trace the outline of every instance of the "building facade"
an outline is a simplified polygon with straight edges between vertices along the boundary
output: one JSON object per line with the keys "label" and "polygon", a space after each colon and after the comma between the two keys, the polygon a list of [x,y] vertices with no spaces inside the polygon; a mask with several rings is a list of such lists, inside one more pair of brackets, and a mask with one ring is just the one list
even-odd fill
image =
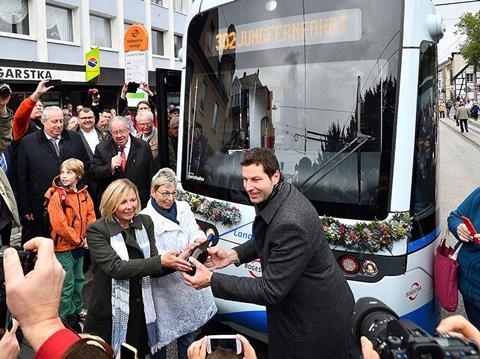
{"label": "building facade", "polygon": [[[180,72],[181,62],[178,56],[181,49],[186,16],[193,0],[10,0],[2,3],[0,10],[0,46],[3,50],[0,62],[0,81],[9,83],[13,87],[17,102],[34,90],[39,80],[44,78],[61,79],[64,85],[60,91],[48,93],[46,100],[47,104],[64,105],[68,102],[79,105],[85,102],[88,88],[94,87],[99,89],[106,105],[113,106],[124,82],[125,54],[123,40],[126,29],[136,22],[144,25],[149,34],[148,65],[150,86],[155,86],[154,71],[159,68]],[[85,54],[97,45],[100,49],[101,75],[91,83],[85,82]]]}

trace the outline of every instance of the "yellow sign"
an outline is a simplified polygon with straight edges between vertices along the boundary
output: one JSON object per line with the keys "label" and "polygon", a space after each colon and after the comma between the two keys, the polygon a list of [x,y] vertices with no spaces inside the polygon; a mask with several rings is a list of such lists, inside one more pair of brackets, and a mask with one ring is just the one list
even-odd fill
{"label": "yellow sign", "polygon": [[358,41],[361,37],[361,11],[358,9],[343,10],[319,13],[314,13],[303,16],[294,16],[240,25],[236,26],[234,31],[220,31],[216,36],[216,51],[222,51],[234,50],[238,52],[270,49],[274,48],[294,46],[351,41]]}
{"label": "yellow sign", "polygon": [[99,47],[97,47],[93,49],[86,53],[85,57],[86,75],[86,80],[87,82],[92,80],[100,75],[100,54]]}

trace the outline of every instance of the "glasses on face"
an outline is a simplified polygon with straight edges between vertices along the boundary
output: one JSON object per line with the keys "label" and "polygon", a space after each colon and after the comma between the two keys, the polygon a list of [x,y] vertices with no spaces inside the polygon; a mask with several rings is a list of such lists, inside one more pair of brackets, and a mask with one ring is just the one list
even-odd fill
{"label": "glasses on face", "polygon": [[164,198],[165,198],[165,199],[169,197],[170,195],[174,197],[174,198],[177,197],[177,191],[171,191],[173,192],[165,191],[161,191],[163,192],[155,191],[158,193]]}
{"label": "glasses on face", "polygon": [[128,129],[123,129],[121,130],[115,131],[111,131],[111,133],[113,136],[126,135],[124,134],[128,133]]}
{"label": "glasses on face", "polygon": [[96,117],[92,116],[88,116],[84,117],[80,117],[78,118],[82,120],[89,119],[93,119]]}

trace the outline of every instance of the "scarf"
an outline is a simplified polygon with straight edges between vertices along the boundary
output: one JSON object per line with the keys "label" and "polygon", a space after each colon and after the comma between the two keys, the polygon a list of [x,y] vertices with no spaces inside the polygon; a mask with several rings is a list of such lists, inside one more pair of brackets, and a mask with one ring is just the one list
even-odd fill
{"label": "scarf", "polygon": [[151,199],[151,203],[154,209],[161,215],[171,221],[179,225],[179,221],[177,219],[177,213],[176,202],[173,202],[173,204],[169,210],[165,210],[159,207],[158,205],[152,197]]}
{"label": "scarf", "polygon": [[[112,295],[111,299],[112,305],[112,348],[115,354],[120,352],[121,344],[125,342],[127,332],[129,313],[129,279],[119,280],[112,278]],[[148,336],[148,340],[152,353],[160,349],[157,345],[158,341],[158,337],[155,324],[156,318],[152,294],[151,281],[149,275],[142,278],[142,296]],[[122,260],[129,260],[128,251],[121,232],[110,238],[110,243],[112,247]],[[142,229],[135,229],[136,240],[145,258],[150,258],[150,244],[146,230],[142,224]]]}

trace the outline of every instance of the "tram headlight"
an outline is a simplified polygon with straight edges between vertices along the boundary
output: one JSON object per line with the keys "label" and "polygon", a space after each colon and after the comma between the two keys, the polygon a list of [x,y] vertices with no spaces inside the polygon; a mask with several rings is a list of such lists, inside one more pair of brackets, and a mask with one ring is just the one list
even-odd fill
{"label": "tram headlight", "polygon": [[339,258],[339,264],[342,270],[349,274],[354,274],[358,273],[360,268],[360,264],[357,258],[351,255],[344,255]]}

